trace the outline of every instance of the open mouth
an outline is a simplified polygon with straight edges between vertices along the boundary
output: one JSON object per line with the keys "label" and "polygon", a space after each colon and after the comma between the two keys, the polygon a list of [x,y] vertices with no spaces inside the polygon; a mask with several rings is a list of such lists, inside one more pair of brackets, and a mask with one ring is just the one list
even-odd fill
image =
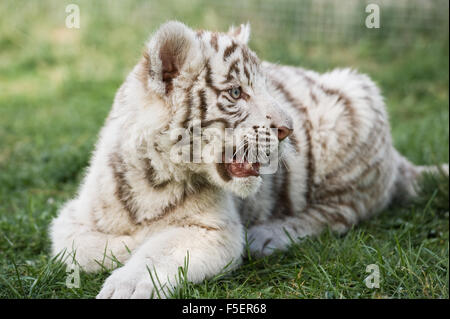
{"label": "open mouth", "polygon": [[253,176],[260,176],[260,163],[257,162],[253,163],[249,162],[246,158],[238,160],[235,155],[232,160],[226,161],[224,159],[223,164],[227,172],[230,176],[235,177],[241,178]]}

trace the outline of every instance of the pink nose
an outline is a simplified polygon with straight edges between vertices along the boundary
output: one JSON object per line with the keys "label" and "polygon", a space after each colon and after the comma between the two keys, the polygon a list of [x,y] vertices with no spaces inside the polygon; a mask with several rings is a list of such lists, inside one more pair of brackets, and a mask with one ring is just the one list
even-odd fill
{"label": "pink nose", "polygon": [[287,127],[283,126],[280,127],[278,127],[278,137],[279,141],[281,141],[288,137],[293,131],[294,130]]}

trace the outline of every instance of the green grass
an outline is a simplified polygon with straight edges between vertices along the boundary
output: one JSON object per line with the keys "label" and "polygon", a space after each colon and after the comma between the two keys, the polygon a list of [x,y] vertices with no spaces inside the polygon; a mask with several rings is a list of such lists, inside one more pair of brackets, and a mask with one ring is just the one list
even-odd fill
{"label": "green grass", "polygon": [[[99,130],[110,108],[115,92],[140,55],[144,42],[159,23],[172,18],[177,18],[196,27],[222,28],[232,22],[218,19],[219,15],[202,1],[180,1],[178,6],[165,7],[161,4],[138,1],[124,4],[81,2],[81,29],[65,29],[64,24],[66,3],[62,1],[16,2],[3,0],[0,4],[0,298],[90,298],[96,295],[108,273],[94,274],[81,273],[81,289],[68,289],[65,284],[65,267],[49,258],[48,225],[63,203],[74,195],[88,161]],[[406,207],[392,207],[341,237],[327,233],[294,246],[286,253],[277,253],[261,260],[248,260],[236,271],[224,274],[198,285],[184,283],[175,293],[176,297],[217,298],[449,298],[449,183],[447,178],[428,179],[423,184],[423,193],[416,204]],[[431,164],[449,161],[449,110],[448,87],[449,47],[448,38],[428,35],[420,35],[408,46],[391,46],[392,39],[362,40],[353,45],[342,46],[291,42],[288,37],[268,40],[256,31],[251,44],[262,59],[324,71],[339,66],[352,66],[370,75],[380,86],[386,98],[395,146],[416,164]],[[366,268],[370,263],[380,266],[381,281],[379,290],[365,287]],[[256,19],[249,15],[246,20]]]}

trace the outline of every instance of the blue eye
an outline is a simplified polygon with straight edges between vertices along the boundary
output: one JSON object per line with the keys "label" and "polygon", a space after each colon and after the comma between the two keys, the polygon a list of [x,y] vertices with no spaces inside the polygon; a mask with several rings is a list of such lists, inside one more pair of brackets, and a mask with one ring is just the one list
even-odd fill
{"label": "blue eye", "polygon": [[232,88],[228,91],[228,92],[232,98],[237,99],[239,99],[241,96],[241,88],[239,87],[234,87]]}

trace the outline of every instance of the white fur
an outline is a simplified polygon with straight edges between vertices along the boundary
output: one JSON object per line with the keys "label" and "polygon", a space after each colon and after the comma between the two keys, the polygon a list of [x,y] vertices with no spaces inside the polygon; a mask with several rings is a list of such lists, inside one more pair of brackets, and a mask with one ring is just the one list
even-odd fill
{"label": "white fur", "polygon": [[[66,252],[65,262],[70,263],[74,260],[87,272],[99,271],[101,267],[114,268],[117,260],[125,265],[113,271],[97,298],[147,298],[158,289],[151,280],[149,270],[156,273],[162,284],[162,298],[177,282],[178,269],[189,255],[188,279],[196,283],[216,275],[227,265],[238,266],[244,247],[244,226],[248,226],[249,247],[255,255],[266,255],[277,249],[285,249],[291,243],[286,231],[295,239],[319,233],[326,226],[341,232],[389,204],[392,198],[402,192],[411,193],[412,182],[418,170],[392,148],[387,117],[379,90],[368,77],[347,69],[334,71],[321,75],[311,71],[259,62],[250,50],[247,67],[252,79],[245,78],[243,72],[229,84],[223,84],[231,62],[237,59],[239,68],[244,69],[242,57],[251,30],[248,24],[237,29],[232,28],[228,34],[207,32],[197,34],[179,22],[169,22],[161,27],[151,38],[146,47],[146,56],[137,64],[117,93],[111,112],[101,132],[85,178],[76,197],[65,205],[51,224],[52,254]],[[292,127],[298,139],[291,146],[287,140],[280,144],[281,159],[280,167],[286,165],[288,180],[279,172],[272,176],[224,179],[214,163],[174,163],[169,153],[174,145],[172,132],[180,127],[186,115],[189,88],[191,104],[201,105],[201,89],[208,104],[205,121],[223,118],[234,122],[247,116],[237,127],[250,128],[257,124],[267,128],[271,125]],[[208,62],[213,74],[209,75],[216,86],[226,93],[227,85],[239,85],[250,96],[226,107],[239,110],[239,115],[223,115],[216,103],[227,103],[223,96],[206,87]],[[312,199],[328,188],[346,184],[356,178],[356,183],[339,199],[343,202],[337,206],[330,201],[307,199],[310,187],[314,192]],[[160,52],[165,47],[180,59],[174,61],[178,69],[170,90],[163,76],[164,68]],[[276,210],[286,204],[280,198],[281,194],[289,199],[294,214],[280,218],[273,217]],[[359,156],[357,147],[372,138],[374,143],[364,146],[359,160],[346,168],[345,163],[352,156]],[[225,51],[237,42],[240,46],[225,59]],[[201,108],[195,107],[190,112],[190,118],[201,116]],[[153,185],[149,182],[147,160],[151,160]],[[314,158],[314,175],[310,176],[308,160]],[[357,179],[371,164],[377,167]],[[276,82],[283,84],[288,95],[275,86]],[[346,103],[354,105],[351,119]],[[202,188],[198,183],[198,177],[209,185]],[[380,130],[377,137],[370,136],[374,129]],[[400,166],[413,177],[400,173]],[[167,182],[162,191],[155,186]],[[341,166],[342,174],[332,175]],[[220,122],[211,126],[221,129]],[[285,195],[279,191],[287,186]],[[354,199],[353,207],[347,204]],[[289,100],[294,98],[298,105]]]}

